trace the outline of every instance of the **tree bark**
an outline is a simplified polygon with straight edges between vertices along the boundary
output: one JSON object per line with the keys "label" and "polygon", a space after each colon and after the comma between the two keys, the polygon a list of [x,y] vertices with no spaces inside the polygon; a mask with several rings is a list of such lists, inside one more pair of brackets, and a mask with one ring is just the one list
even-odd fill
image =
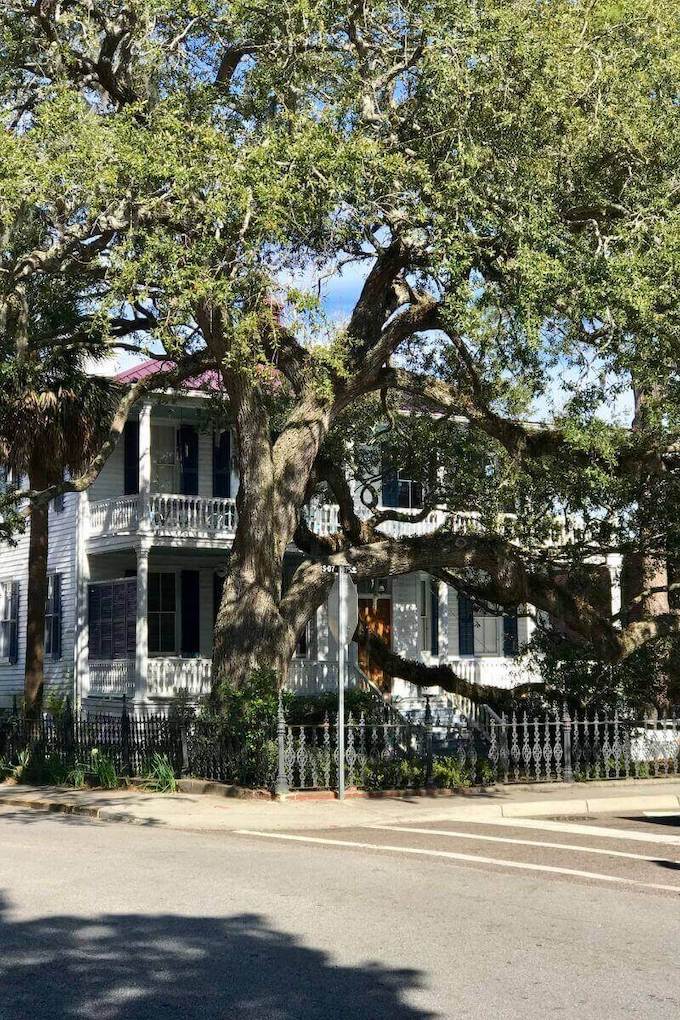
{"label": "tree bark", "polygon": [[[25,711],[29,717],[36,717],[41,711],[44,687],[44,650],[45,608],[47,592],[47,570],[49,531],[49,504],[41,503],[32,505],[30,520],[27,608],[25,673],[24,685]],[[48,477],[38,469],[30,473],[30,484],[32,489],[45,489],[49,483]]]}

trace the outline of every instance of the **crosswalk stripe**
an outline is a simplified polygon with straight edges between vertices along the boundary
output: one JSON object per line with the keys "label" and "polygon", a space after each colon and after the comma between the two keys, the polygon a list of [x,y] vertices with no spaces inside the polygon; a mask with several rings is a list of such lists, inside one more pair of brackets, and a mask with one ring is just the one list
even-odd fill
{"label": "crosswalk stripe", "polygon": [[667,864],[680,866],[680,861],[652,856],[638,854],[610,849],[596,848],[572,844],[564,844],[546,841],[522,839],[489,835],[471,832],[463,832],[444,829],[431,829],[401,826],[371,825],[371,829],[382,831],[388,831],[440,836],[463,839],[467,839],[498,843],[581,852],[612,857],[617,857],[647,862]]}
{"label": "crosswalk stripe", "polygon": [[502,859],[491,858],[479,855],[459,853],[455,852],[344,840],[252,830],[236,830],[237,834],[268,839],[309,843],[314,844],[394,852],[406,854],[441,858],[543,873],[559,874],[616,884],[620,884],[680,894],[680,886],[675,886],[645,882],[638,880],[575,869]]}
{"label": "crosswalk stripe", "polygon": [[[621,839],[642,842],[648,842],[676,847],[680,846],[680,838],[676,836],[633,830],[595,826],[566,822],[560,822],[535,818],[505,818],[500,817],[491,819],[485,818],[465,819],[476,825],[491,826],[499,826],[508,828],[525,828],[572,834],[584,835],[603,838]],[[461,817],[446,819],[448,821],[463,821]]]}

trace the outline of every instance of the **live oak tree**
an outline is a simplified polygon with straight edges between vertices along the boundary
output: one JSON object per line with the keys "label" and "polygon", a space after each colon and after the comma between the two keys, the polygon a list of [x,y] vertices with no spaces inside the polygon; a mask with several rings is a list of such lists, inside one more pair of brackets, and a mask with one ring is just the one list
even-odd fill
{"label": "live oak tree", "polygon": [[[49,239],[17,257],[3,253],[2,327],[16,358],[26,349],[31,281],[82,267],[97,281],[96,298],[85,303],[78,344],[151,353],[176,380],[199,367],[216,369],[239,446],[238,524],[215,630],[214,693],[242,680],[256,662],[284,676],[299,633],[330,590],[329,564],[351,563],[360,579],[423,569],[481,600],[507,607],[532,604],[592,660],[617,664],[680,633],[668,572],[677,554],[678,354],[678,58],[676,17],[661,0],[417,0],[407,3],[328,0],[119,0],[9,0],[0,18],[1,88],[6,130],[1,139],[0,216],[7,237],[32,209],[44,217]],[[391,539],[378,529],[400,511],[377,508],[382,456],[416,464],[424,487],[424,508],[478,509],[479,529],[463,535],[450,528],[412,539]],[[342,323],[328,317],[313,284],[343,272],[359,280],[357,300]],[[612,619],[606,581],[593,559],[617,551],[626,562],[625,612]],[[307,526],[302,508],[323,493],[340,506],[340,531],[320,539]],[[31,494],[38,502],[60,488],[85,487],[99,470],[137,393],[124,395],[105,447],[78,479]],[[580,539],[567,545],[546,542],[558,516],[581,522]],[[283,554],[293,541],[304,556],[284,592]],[[349,469],[359,478],[365,512],[357,513]],[[427,680],[423,667],[392,663],[404,675]],[[441,683],[456,690],[460,679],[441,673]]]}

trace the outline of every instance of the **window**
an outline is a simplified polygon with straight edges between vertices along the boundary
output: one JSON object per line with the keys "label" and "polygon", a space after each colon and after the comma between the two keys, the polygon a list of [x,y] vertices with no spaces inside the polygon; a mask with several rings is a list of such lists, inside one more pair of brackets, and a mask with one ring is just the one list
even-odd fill
{"label": "window", "polygon": [[18,582],[12,581],[0,582],[0,660],[16,663],[18,659],[18,611],[19,589]]}
{"label": "window", "polygon": [[439,583],[433,578],[430,583],[430,601],[431,605],[430,620],[431,643],[430,648],[432,655],[439,656]]}
{"label": "window", "polygon": [[423,487],[421,482],[408,478],[403,470],[388,470],[383,473],[382,492],[382,505],[388,507],[395,507],[407,509],[421,509],[423,505]]}
{"label": "window", "polygon": [[124,494],[134,494],[139,492],[139,422],[135,420],[128,420],[125,425],[123,434],[124,444]]}
{"label": "window", "polygon": [[178,491],[179,483],[179,472],[177,451],[176,430],[175,425],[152,425],[151,447],[152,451],[152,487],[154,491],[162,493],[174,493]]}
{"label": "window", "polygon": [[62,642],[61,575],[56,573],[48,575],[48,584],[45,613],[45,638],[44,647],[45,655],[49,655],[52,659],[57,660],[61,658],[62,650],[61,646]]}
{"label": "window", "polygon": [[149,573],[148,607],[148,648],[150,654],[174,654],[176,650],[176,606],[175,577],[174,573]]}
{"label": "window", "polygon": [[419,580],[419,646],[421,651],[430,651],[431,646],[430,611],[431,606],[430,599],[430,586],[428,580]]}
{"label": "window", "polygon": [[229,430],[213,431],[213,496],[229,498],[231,493],[231,471],[230,434]]}
{"label": "window", "polygon": [[295,651],[295,656],[305,658],[308,656],[311,643],[311,619],[306,625],[299,637]]}
{"label": "window", "polygon": [[474,613],[474,653],[481,655],[499,655],[501,651],[500,642],[501,619],[500,615],[479,611]]}

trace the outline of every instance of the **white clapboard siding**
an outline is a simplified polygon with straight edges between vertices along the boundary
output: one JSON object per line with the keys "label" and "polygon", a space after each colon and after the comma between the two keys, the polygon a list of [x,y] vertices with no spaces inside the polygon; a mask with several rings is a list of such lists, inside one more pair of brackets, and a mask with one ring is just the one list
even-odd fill
{"label": "white clapboard siding", "polygon": [[[58,661],[47,656],[45,660],[45,677],[47,689],[56,688],[73,695],[73,677],[76,585],[76,537],[78,494],[69,493],[64,495],[64,510],[58,514],[50,506],[49,515],[50,538],[48,556],[48,571],[61,574],[62,654]],[[0,543],[0,580],[19,580],[18,662],[13,664],[0,661],[0,705],[10,705],[13,695],[23,692],[25,662],[29,535],[27,530],[14,547]]]}

